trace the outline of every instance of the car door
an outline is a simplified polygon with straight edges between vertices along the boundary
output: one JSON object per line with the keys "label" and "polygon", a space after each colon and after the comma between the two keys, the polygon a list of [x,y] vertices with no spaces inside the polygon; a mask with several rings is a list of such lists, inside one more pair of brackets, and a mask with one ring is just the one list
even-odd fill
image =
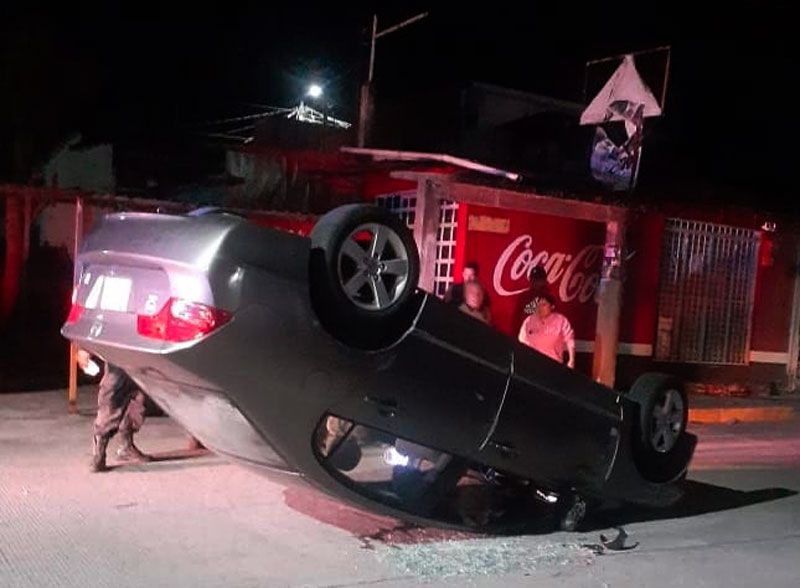
{"label": "car door", "polygon": [[506,398],[495,429],[477,458],[499,469],[557,487],[564,483],[582,480],[595,480],[605,475],[615,452],[619,431],[620,410],[615,392],[594,382],[586,376],[520,344],[515,343],[513,373]]}
{"label": "car door", "polygon": [[374,357],[370,366],[353,385],[353,392],[348,400],[332,409],[341,416],[397,435],[410,441],[459,455],[468,456],[480,447],[494,424],[508,382],[512,341],[504,335],[436,299],[430,298],[409,335],[392,349]]}

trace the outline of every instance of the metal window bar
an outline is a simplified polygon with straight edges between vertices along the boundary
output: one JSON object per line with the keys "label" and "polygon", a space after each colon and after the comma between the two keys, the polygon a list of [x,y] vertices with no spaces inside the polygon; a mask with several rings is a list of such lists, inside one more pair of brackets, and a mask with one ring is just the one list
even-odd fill
{"label": "metal window bar", "polygon": [[661,261],[659,299],[659,323],[657,337],[656,360],[692,363],[747,364],[748,358],[752,312],[757,265],[758,233],[751,230],[695,221],[668,219],[664,234]]}

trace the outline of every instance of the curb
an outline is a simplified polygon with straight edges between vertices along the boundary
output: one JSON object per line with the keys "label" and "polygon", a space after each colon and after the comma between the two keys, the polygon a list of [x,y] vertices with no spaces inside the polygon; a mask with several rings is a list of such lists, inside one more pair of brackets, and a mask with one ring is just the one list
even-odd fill
{"label": "curb", "polygon": [[698,424],[731,424],[741,422],[783,422],[795,418],[796,414],[795,409],[790,406],[774,406],[770,407],[736,407],[714,408],[689,408],[689,423]]}

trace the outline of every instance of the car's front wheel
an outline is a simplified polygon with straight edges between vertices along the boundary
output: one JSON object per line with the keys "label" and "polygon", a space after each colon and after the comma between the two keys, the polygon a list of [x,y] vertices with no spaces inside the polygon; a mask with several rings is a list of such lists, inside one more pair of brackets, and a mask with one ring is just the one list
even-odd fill
{"label": "car's front wheel", "polygon": [[683,455],[677,449],[686,430],[688,418],[688,402],[684,386],[677,378],[664,374],[651,373],[642,375],[633,385],[628,396],[639,405],[639,417],[634,424],[634,452],[638,468],[647,479],[654,482],[666,482],[674,480],[684,472]]}

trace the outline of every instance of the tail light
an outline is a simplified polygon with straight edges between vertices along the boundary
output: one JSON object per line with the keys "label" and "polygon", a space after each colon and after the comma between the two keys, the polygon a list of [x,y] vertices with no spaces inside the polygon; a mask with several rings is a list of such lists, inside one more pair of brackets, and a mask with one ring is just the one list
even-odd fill
{"label": "tail light", "polygon": [[66,324],[73,324],[78,322],[82,315],[84,311],[84,307],[77,303],[73,303],[71,307],[70,311],[66,320]]}
{"label": "tail light", "polygon": [[172,342],[183,342],[195,340],[208,334],[230,320],[231,316],[228,312],[204,304],[192,302],[178,298],[170,298],[158,313],[151,315],[137,315],[137,332],[145,337]]}
{"label": "tail light", "polygon": [[68,316],[66,320],[66,324],[73,324],[77,322],[81,317],[85,309],[84,307],[77,303],[77,286],[73,290],[71,301],[72,302],[70,310]]}

